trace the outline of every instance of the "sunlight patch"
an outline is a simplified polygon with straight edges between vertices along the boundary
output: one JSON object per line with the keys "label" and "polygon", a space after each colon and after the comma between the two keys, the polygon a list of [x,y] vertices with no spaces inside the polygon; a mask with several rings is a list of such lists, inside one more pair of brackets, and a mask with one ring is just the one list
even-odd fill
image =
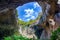
{"label": "sunlight patch", "polygon": [[34,2],[34,8],[39,7],[41,6],[36,2],[35,4]]}
{"label": "sunlight patch", "polygon": [[60,0],[58,0],[58,2],[56,3],[60,4]]}

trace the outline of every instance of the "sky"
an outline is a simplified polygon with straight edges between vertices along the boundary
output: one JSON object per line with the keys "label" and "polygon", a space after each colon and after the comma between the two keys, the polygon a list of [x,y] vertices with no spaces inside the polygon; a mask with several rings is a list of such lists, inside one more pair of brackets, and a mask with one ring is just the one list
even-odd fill
{"label": "sky", "polygon": [[33,20],[37,18],[39,13],[42,12],[42,9],[40,5],[36,2],[31,2],[27,3],[21,6],[18,6],[16,9],[18,13],[18,17],[19,19],[24,21],[27,22],[31,20]]}

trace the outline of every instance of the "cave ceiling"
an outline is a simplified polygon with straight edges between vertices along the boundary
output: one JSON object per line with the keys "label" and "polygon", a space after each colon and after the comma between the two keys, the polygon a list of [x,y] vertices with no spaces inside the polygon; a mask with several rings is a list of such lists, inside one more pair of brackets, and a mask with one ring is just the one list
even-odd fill
{"label": "cave ceiling", "polygon": [[46,4],[43,2],[48,2],[49,3],[51,1],[52,2],[53,1],[57,1],[57,0],[0,0],[0,11],[1,11],[6,8],[11,8],[16,9],[16,7],[21,6],[26,3],[31,2],[38,2],[40,6],[42,6],[43,11],[45,7],[44,5]]}

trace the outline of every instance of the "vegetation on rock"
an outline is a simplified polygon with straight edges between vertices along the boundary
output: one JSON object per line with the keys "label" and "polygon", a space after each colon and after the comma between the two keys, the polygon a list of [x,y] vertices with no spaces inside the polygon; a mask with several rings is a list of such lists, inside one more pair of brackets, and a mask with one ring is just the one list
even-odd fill
{"label": "vegetation on rock", "polygon": [[32,38],[28,38],[24,37],[21,35],[17,36],[19,35],[11,35],[13,36],[4,37],[4,40],[32,40]]}
{"label": "vegetation on rock", "polygon": [[27,22],[23,22],[25,21],[21,20],[18,18],[18,24],[24,27],[27,26],[28,26],[35,23],[39,20],[40,20],[40,18],[42,15],[41,11],[38,16],[35,20],[31,20]]}
{"label": "vegetation on rock", "polygon": [[53,32],[52,31],[51,40],[60,40],[60,26],[58,29]]}

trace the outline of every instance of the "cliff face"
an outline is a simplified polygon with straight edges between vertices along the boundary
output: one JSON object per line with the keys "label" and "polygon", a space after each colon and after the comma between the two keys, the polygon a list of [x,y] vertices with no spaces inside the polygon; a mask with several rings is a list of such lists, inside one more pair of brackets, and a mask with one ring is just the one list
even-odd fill
{"label": "cliff face", "polygon": [[1,11],[0,10],[0,40],[1,40],[1,37],[2,39],[5,35],[6,36],[14,34],[15,30],[19,27],[17,27],[17,22],[16,18],[17,18],[15,14],[16,14],[14,9],[7,8],[5,9]]}
{"label": "cliff face", "polygon": [[7,8],[5,9],[4,10],[0,12],[0,24],[5,25],[3,24],[9,25],[9,24],[13,25],[14,24],[15,26],[16,22],[15,24],[16,19],[15,16],[15,11],[16,10]]}

